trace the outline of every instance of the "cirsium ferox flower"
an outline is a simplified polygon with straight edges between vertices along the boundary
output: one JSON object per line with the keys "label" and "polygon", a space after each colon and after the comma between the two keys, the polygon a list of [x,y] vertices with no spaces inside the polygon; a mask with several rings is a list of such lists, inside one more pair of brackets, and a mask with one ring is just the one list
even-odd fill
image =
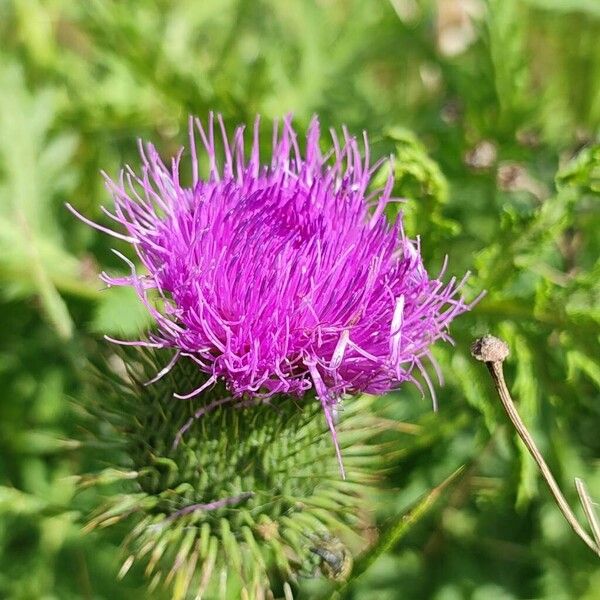
{"label": "cirsium ferox flower", "polygon": [[[222,118],[210,116],[207,128],[197,119],[190,119],[189,136],[193,178],[190,187],[179,181],[183,150],[166,166],[152,144],[140,144],[143,169],[139,175],[127,166],[118,181],[106,180],[114,198],[114,213],[107,212],[124,232],[110,230],[76,214],[91,226],[132,244],[148,274],[138,274],[132,261],[119,254],[132,269],[128,277],[101,276],[108,285],[132,286],[155,320],[157,328],[146,341],[121,343],[176,349],[172,360],[154,379],[164,375],[183,355],[191,358],[208,377],[199,388],[176,390],[175,397],[189,399],[221,380],[225,382],[229,394],[214,404],[261,401],[280,393],[300,397],[312,389],[321,404],[341,462],[335,431],[334,408],[343,394],[387,392],[407,380],[415,382],[414,370],[419,371],[434,394],[423,363],[434,340],[448,339],[447,328],[453,317],[469,309],[459,294],[463,282],[430,278],[421,260],[419,243],[405,237],[401,216],[391,225],[385,217],[385,207],[392,199],[393,173],[383,189],[370,189],[371,179],[382,163],[371,164],[366,136],[362,155],[358,142],[344,128],[342,138],[332,134],[333,150],[323,155],[320,146],[320,127],[316,118],[309,126],[303,151],[289,117],[274,129],[271,161],[261,161],[258,118],[254,126],[249,154],[245,153],[243,125],[229,137]],[[201,176],[201,161],[206,162],[206,175]],[[212,407],[203,406],[198,415]]]}

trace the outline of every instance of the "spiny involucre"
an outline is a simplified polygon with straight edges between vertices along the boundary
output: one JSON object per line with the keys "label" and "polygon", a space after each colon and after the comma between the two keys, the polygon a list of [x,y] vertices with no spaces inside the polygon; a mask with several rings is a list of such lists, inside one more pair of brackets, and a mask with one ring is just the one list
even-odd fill
{"label": "spiny involucre", "polygon": [[[188,433],[174,449],[173,437],[196,411],[198,402],[206,407],[226,394],[222,381],[194,400],[174,401],[171,392],[181,381],[198,386],[208,378],[191,359],[182,358],[156,385],[144,385],[160,367],[162,351],[145,348],[118,348],[101,368],[85,407],[93,418],[86,425],[94,431],[94,446],[102,445],[101,469],[82,477],[80,487],[95,486],[101,499],[86,528],[91,529],[122,523],[129,531],[123,542],[124,560],[121,577],[134,565],[143,566],[152,590],[158,586],[170,588],[174,599],[244,598],[248,600],[289,599],[321,575],[337,580],[346,578],[353,561],[339,563],[337,558],[362,553],[374,542],[373,507],[402,435],[390,420],[377,415],[379,398],[365,394],[347,399],[337,425],[340,446],[344,454],[347,478],[342,480],[318,403],[280,395],[270,404],[219,406],[191,422]],[[338,549],[333,557],[323,553],[332,541]]]}
{"label": "spiny involucre", "polygon": [[[189,138],[192,166],[191,187],[180,182],[180,168],[183,149],[166,165],[152,144],[139,144],[143,167],[139,175],[127,166],[118,181],[106,180],[114,198],[114,214],[104,210],[120,227],[116,232],[80,217],[94,227],[132,244],[147,273],[139,274],[130,260],[119,254],[132,270],[128,277],[101,276],[108,285],[132,286],[158,325],[147,340],[118,343],[175,349],[173,359],[156,377],[164,375],[180,357],[188,357],[208,376],[197,389],[174,389],[176,398],[190,399],[222,380],[228,392],[218,403],[259,402],[282,394],[299,397],[312,390],[321,404],[342,465],[335,429],[334,409],[342,395],[366,392],[380,395],[408,380],[418,384],[413,372],[417,368],[434,394],[422,360],[431,358],[430,345],[439,338],[449,340],[447,330],[452,318],[468,309],[459,293],[463,282],[430,278],[422,262],[418,240],[409,240],[404,234],[401,215],[393,225],[386,220],[385,207],[392,200],[393,174],[382,189],[370,189],[371,179],[382,163],[371,164],[366,136],[363,149],[345,128],[341,138],[332,133],[332,150],[324,154],[320,147],[320,127],[316,117],[309,126],[303,150],[289,117],[274,127],[271,160],[263,163],[259,150],[259,120],[255,122],[249,154],[245,154],[243,125],[229,137],[222,118],[211,115],[206,127],[197,119],[189,119]],[[206,162],[206,177],[201,176],[201,161]]]}

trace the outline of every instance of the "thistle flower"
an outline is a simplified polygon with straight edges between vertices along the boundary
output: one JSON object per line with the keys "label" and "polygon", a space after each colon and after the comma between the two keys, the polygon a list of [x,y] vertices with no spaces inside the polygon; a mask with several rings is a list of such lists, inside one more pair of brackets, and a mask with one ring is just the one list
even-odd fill
{"label": "thistle flower", "polygon": [[[419,372],[436,398],[422,361],[431,359],[430,345],[438,339],[449,340],[447,329],[453,317],[469,309],[459,294],[464,281],[441,282],[445,267],[437,278],[430,278],[421,260],[419,241],[406,238],[400,217],[390,225],[385,216],[386,206],[392,201],[393,173],[383,189],[370,189],[371,179],[382,163],[371,164],[366,136],[362,156],[358,141],[344,129],[341,140],[332,132],[332,150],[323,155],[320,146],[320,127],[316,118],[309,126],[303,151],[289,117],[274,129],[271,161],[261,162],[258,118],[254,126],[249,155],[245,154],[243,126],[228,137],[222,118],[210,116],[206,129],[198,119],[189,119],[189,141],[192,163],[192,182],[189,188],[180,182],[181,150],[167,167],[152,144],[139,144],[143,167],[140,176],[127,166],[118,181],[106,180],[114,198],[114,213],[102,210],[120,226],[117,232],[78,216],[91,226],[132,244],[147,273],[139,274],[131,260],[116,252],[132,269],[127,277],[101,276],[108,285],[132,286],[156,322],[156,330],[143,341],[112,340],[122,344],[175,349],[172,360],[148,383],[154,383],[186,356],[207,376],[195,389],[177,381],[176,398],[190,399],[223,381],[225,392],[209,408],[203,403],[196,418],[219,405],[268,401],[282,395],[300,398],[310,392],[319,400],[334,441],[343,476],[343,467],[335,429],[335,409],[342,396],[363,393],[382,394],[409,380],[419,385],[415,372]],[[176,444],[191,424],[191,419],[181,427]],[[207,162],[207,176],[201,177],[201,159]]]}
{"label": "thistle flower", "polygon": [[[198,120],[190,119],[191,187],[180,183],[181,150],[167,168],[152,144],[140,145],[143,166],[140,176],[127,166],[117,183],[106,178],[115,200],[114,212],[103,211],[119,225],[115,232],[72,211],[91,226],[132,244],[146,272],[138,274],[134,262],[117,252],[132,271],[125,278],[101,274],[106,284],[133,287],[157,324],[145,340],[111,340],[128,348],[120,348],[120,369],[102,368],[100,401],[91,411],[102,418],[101,435],[120,449],[119,455],[101,457],[109,466],[82,481],[91,485],[119,485],[90,521],[89,528],[127,521],[131,526],[122,574],[141,559],[153,584],[171,584],[174,598],[201,597],[288,598],[320,561],[320,572],[332,578],[345,577],[352,564],[351,556],[367,546],[372,495],[395,446],[393,422],[378,417],[376,397],[408,381],[418,384],[419,371],[436,399],[424,364],[436,339],[449,340],[447,328],[453,317],[469,309],[460,296],[461,282],[430,278],[421,260],[419,241],[406,238],[401,218],[389,225],[384,212],[392,199],[393,174],[381,189],[373,189],[372,179],[383,163],[371,164],[366,136],[363,151],[344,128],[342,139],[332,133],[332,151],[321,153],[319,123],[313,119],[302,151],[289,117],[273,133],[272,160],[264,165],[259,153],[259,123],[255,123],[249,155],[245,154],[243,126],[228,137],[222,118],[211,116],[206,130]],[[337,473],[344,452],[345,479]],[[164,348],[174,350],[165,366]],[[342,548],[341,557],[333,556],[332,547]],[[336,454],[332,452],[327,430],[334,440]],[[344,411],[336,411],[345,396]]]}

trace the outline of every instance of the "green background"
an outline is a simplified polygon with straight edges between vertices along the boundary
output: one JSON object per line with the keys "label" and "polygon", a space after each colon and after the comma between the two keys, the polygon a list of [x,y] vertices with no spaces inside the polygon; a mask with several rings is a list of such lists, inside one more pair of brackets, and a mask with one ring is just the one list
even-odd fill
{"label": "green background", "polygon": [[77,493],[75,476],[89,468],[88,450],[79,443],[85,426],[78,403],[87,377],[86,360],[103,348],[102,334],[139,336],[149,324],[133,295],[123,290],[102,290],[96,274],[123,268],[108,248],[128,249],[76,221],[63,207],[67,200],[91,218],[103,220],[99,205],[111,203],[98,171],[116,176],[122,164],[138,165],[136,138],[152,139],[166,157],[186,143],[188,114],[206,118],[209,109],[221,112],[230,126],[262,116],[264,124],[291,111],[301,131],[316,112],[325,128],[345,124],[356,134],[368,130],[374,155],[396,154],[396,193],[409,199],[403,207],[409,235],[420,235],[427,266],[434,273],[447,253],[453,275],[472,269],[467,296],[487,289],[486,299],[452,326],[457,345],[435,348],[447,382],[439,391],[439,414],[409,386],[396,394],[391,410],[395,418],[414,424],[400,452],[397,488],[380,510],[381,521],[401,513],[462,463],[466,472],[422,522],[353,585],[347,596],[364,599],[500,600],[538,598],[591,600],[600,598],[600,564],[565,524],[519,442],[507,425],[482,365],[473,362],[467,350],[473,337],[489,331],[507,339],[512,352],[505,371],[522,413],[573,505],[577,502],[573,477],[584,477],[593,497],[600,499],[600,263],[600,149],[595,145],[600,127],[600,4],[597,0],[317,0],[85,0],[0,0],[0,599],[147,598],[138,572],[118,581],[120,531],[81,532],[98,492]]}

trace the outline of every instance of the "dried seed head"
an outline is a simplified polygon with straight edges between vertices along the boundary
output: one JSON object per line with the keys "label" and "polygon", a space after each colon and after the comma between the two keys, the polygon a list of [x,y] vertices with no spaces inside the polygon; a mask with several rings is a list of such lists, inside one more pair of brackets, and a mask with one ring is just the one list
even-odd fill
{"label": "dried seed head", "polygon": [[495,163],[497,158],[497,146],[493,141],[487,140],[482,140],[473,148],[466,153],[464,157],[464,161],[467,166],[473,169],[480,170],[490,169]]}
{"label": "dried seed head", "polygon": [[509,346],[502,340],[489,334],[487,334],[482,337],[477,339],[471,346],[471,354],[476,359],[485,362],[503,362],[509,354]]}

